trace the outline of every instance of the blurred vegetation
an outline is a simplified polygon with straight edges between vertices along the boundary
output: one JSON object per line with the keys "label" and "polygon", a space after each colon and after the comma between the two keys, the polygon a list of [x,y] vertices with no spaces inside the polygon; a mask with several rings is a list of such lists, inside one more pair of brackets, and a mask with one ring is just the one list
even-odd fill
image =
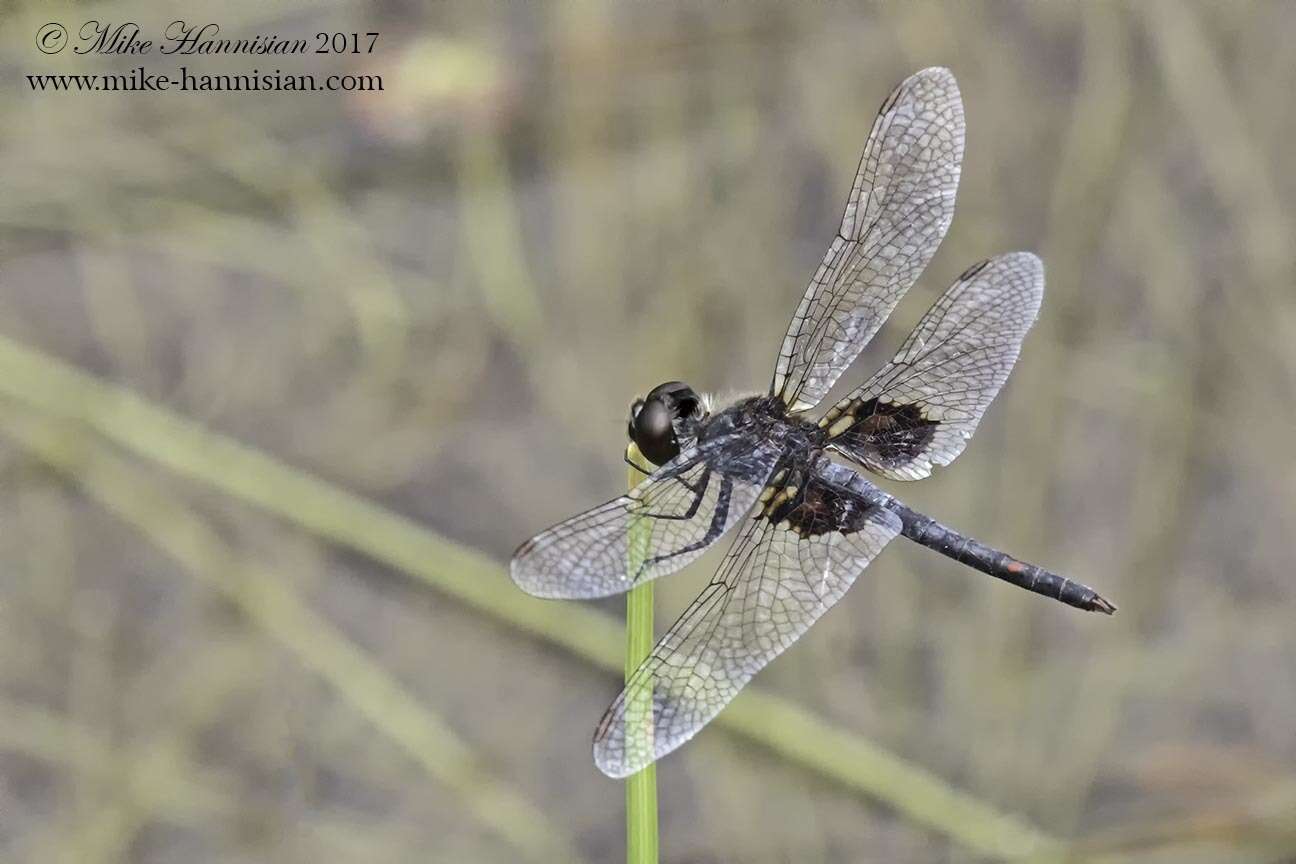
{"label": "blurred vegetation", "polygon": [[[843,602],[697,739],[658,767],[664,861],[969,861],[1276,862],[1296,860],[1296,582],[1291,571],[1296,472],[1286,452],[1296,431],[1296,176],[1288,168],[1296,6],[1289,3],[533,4],[238,2],[171,13],[138,1],[0,6],[0,477],[0,859],[19,862],[615,860],[622,855],[622,792],[591,765],[588,735],[619,684],[622,602],[553,605],[519,595],[501,565],[519,540],[621,488],[625,412],[634,395],[673,377],[716,391],[764,387],[784,325],[832,233],[876,105],[905,74],[934,63],[954,69],[967,104],[968,140],[958,214],[940,254],[846,382],[859,382],[967,263],[1014,248],[1039,251],[1049,271],[1044,309],[1013,377],[962,459],[925,483],[888,487],[946,523],[1103,590],[1122,610],[1107,621],[1008,588],[906,544],[893,544]],[[33,36],[46,21],[133,20],[156,32],[176,17],[211,18],[228,34],[380,31],[374,55],[191,59],[204,70],[382,74],[382,93],[30,93],[25,74],[175,69],[179,60],[40,55]],[[692,598],[712,557],[657,586],[659,630]]]}

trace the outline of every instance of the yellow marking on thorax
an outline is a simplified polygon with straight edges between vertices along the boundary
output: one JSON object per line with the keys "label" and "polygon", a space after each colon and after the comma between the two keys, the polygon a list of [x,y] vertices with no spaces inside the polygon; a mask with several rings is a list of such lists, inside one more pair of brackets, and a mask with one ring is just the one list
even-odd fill
{"label": "yellow marking on thorax", "polygon": [[824,415],[818,423],[819,428],[824,428],[840,417],[851,408],[855,401],[848,397],[840,400]]}
{"label": "yellow marking on thorax", "polygon": [[[772,487],[767,487],[761,498],[765,500],[765,505],[762,511],[762,516],[771,513],[785,502],[793,499],[799,490],[799,486],[789,485],[773,493]],[[766,493],[770,493],[767,499]]]}
{"label": "yellow marking on thorax", "polygon": [[854,424],[855,420],[854,415],[849,413],[843,415],[833,423],[828,429],[828,437],[836,437],[842,434]]}

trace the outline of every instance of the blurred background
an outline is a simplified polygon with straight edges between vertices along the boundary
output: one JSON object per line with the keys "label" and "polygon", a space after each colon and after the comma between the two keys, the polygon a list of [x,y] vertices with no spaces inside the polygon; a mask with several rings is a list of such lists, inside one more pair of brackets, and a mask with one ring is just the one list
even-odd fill
{"label": "blurred background", "polygon": [[[572,605],[528,599],[506,578],[506,557],[529,534],[621,491],[627,405],[664,379],[717,391],[765,388],[785,325],[835,229],[871,120],[891,87],[925,65],[952,67],[967,105],[967,146],[957,216],[939,254],[846,381],[860,383],[965,266],[1000,251],[1036,250],[1048,266],[1046,301],[1015,372],[962,458],[922,484],[884,486],[951,526],[1100,589],[1121,606],[1116,618],[1087,615],[993,581],[911,544],[894,543],[844,599],[712,726],[659,766],[663,860],[679,862],[1296,861],[1296,464],[1296,347],[1293,3],[622,4],[235,3],[2,3],[0,58],[0,859],[16,862],[399,862],[612,861],[622,858],[622,790],[590,761],[592,727],[619,687],[621,600]],[[284,58],[42,55],[33,38],[45,22],[134,21],[155,38],[174,18],[220,25],[223,37],[379,32],[374,51]],[[143,64],[149,72],[381,75],[381,92],[32,93],[26,74],[126,72]],[[703,584],[716,556],[658,584],[658,629],[665,629]]]}

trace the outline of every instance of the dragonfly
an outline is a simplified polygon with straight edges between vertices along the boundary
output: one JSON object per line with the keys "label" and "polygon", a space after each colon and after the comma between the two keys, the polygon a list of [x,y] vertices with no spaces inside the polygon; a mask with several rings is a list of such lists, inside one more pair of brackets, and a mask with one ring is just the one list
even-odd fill
{"label": "dragonfly", "polygon": [[946,68],[928,68],[907,78],[884,100],[867,140],[838,231],[800,301],[781,345],[769,390],[722,406],[679,380],[661,384],[631,406],[627,434],[652,468],[651,474],[626,494],[551,527],[519,546],[511,561],[511,577],[526,592],[544,598],[595,598],[613,595],[683,568],[740,524],[736,540],[704,589],[657,643],[596,726],[593,749],[596,766],[611,777],[627,777],[682,745],[713,719],[755,674],[791,645],[842,596],[886,544],[900,536],[1006,582],[1084,610],[1113,614],[1117,607],[1093,589],[990,547],[911,509],[856,468],[893,481],[918,481],[958,457],[1009,374],[1041,304],[1045,272],[1039,257],[1023,251],[996,256],[966,269],[920,320],[891,361],[859,387],[820,413],[815,410],[926,267],[951,224],[964,149],[964,112],[957,81]]}

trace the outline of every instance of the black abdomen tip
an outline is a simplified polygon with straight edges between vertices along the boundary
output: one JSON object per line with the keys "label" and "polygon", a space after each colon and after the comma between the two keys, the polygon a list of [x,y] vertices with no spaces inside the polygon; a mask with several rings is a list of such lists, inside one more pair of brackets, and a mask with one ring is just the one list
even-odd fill
{"label": "black abdomen tip", "polygon": [[1090,611],[1098,611],[1108,615],[1112,615],[1118,610],[1117,606],[1096,593],[1093,596],[1086,608]]}

